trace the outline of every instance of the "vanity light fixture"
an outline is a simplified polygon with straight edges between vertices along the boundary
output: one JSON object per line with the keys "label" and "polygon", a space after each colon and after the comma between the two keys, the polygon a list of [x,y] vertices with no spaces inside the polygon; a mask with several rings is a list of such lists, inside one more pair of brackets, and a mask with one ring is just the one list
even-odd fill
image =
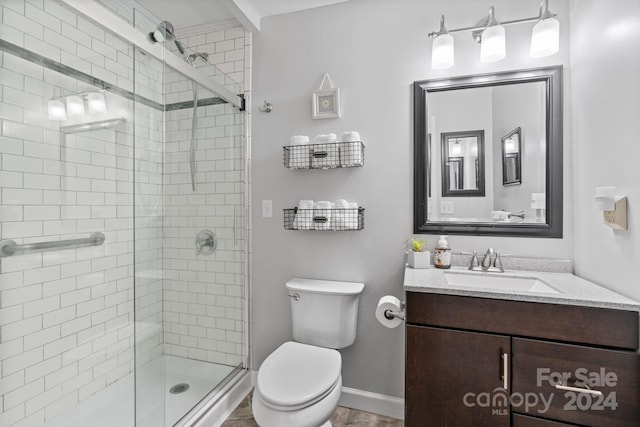
{"label": "vanity light fixture", "polygon": [[494,6],[490,7],[487,16],[478,22],[475,26],[448,30],[444,25],[444,14],[441,18],[441,29],[437,32],[428,33],[428,37],[434,38],[432,48],[432,69],[443,69],[451,67],[454,63],[454,44],[452,33],[471,32],[474,39],[481,44],[481,50],[480,61],[484,63],[496,62],[506,57],[506,38],[504,26],[508,25],[535,22],[537,24],[533,27],[530,51],[530,56],[534,58],[549,56],[559,51],[559,22],[555,15],[548,10],[548,0],[541,0],[539,16],[500,22],[494,17]]}
{"label": "vanity light fixture", "polygon": [[530,52],[530,56],[534,58],[549,56],[559,51],[559,22],[555,15],[548,10],[548,0],[544,0],[541,4],[540,9],[540,17],[538,21],[532,29],[532,34]]}
{"label": "vanity light fixture", "polygon": [[450,35],[445,26],[445,18],[443,14],[441,17],[441,26],[433,41],[432,52],[432,67],[435,69],[445,69],[451,67],[454,63],[454,41],[453,36]]}
{"label": "vanity light fixture", "polygon": [[493,6],[489,8],[488,19],[485,30],[481,33],[481,44],[480,61],[483,63],[491,63],[496,62],[502,59],[506,56],[506,47],[505,28],[494,18],[494,8]]}

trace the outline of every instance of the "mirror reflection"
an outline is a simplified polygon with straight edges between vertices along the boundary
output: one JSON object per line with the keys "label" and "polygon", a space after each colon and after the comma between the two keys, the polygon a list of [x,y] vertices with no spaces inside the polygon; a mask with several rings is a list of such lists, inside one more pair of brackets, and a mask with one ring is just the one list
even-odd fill
{"label": "mirror reflection", "polygon": [[506,135],[502,139],[502,161],[503,185],[514,185],[522,183],[521,166],[521,146],[522,142],[521,133],[521,128],[518,127]]}
{"label": "mirror reflection", "polygon": [[[562,237],[562,111],[561,66],[539,69],[415,82],[415,198],[415,232],[466,234],[524,235],[546,237]],[[430,144],[431,138],[441,144]]]}
{"label": "mirror reflection", "polygon": [[485,195],[484,178],[484,130],[442,133],[442,168],[442,197],[481,197]]}

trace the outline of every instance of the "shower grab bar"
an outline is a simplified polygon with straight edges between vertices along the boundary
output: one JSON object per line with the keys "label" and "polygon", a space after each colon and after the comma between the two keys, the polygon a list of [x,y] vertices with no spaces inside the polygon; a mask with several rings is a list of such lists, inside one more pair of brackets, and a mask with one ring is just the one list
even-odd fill
{"label": "shower grab bar", "polygon": [[105,235],[101,232],[95,232],[88,238],[84,238],[56,241],[42,242],[18,245],[15,241],[7,239],[0,241],[0,258],[5,258],[15,255],[54,250],[77,248],[93,246],[99,246],[103,244],[105,240]]}

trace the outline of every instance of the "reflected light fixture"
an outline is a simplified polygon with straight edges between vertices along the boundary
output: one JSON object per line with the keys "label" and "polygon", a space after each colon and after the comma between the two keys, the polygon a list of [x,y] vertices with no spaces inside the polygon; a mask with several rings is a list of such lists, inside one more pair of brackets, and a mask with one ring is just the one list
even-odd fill
{"label": "reflected light fixture", "polygon": [[83,97],[79,95],[71,95],[66,98],[67,115],[72,116],[81,116],[85,114],[85,110],[84,101]]}
{"label": "reflected light fixture", "polygon": [[508,153],[513,153],[517,152],[516,150],[516,146],[515,142],[513,138],[509,138],[504,141],[505,152]]}
{"label": "reflected light fixture", "polygon": [[443,14],[441,17],[441,24],[439,32],[436,35],[433,41],[432,50],[432,67],[435,69],[445,69],[451,67],[454,63],[454,41],[453,36],[450,35],[445,26],[445,18]]}
{"label": "reflected light fixture", "polygon": [[499,22],[494,15],[494,6],[490,7],[487,16],[482,19],[474,26],[449,30],[444,25],[444,16],[441,17],[441,26],[438,32],[429,33],[428,37],[433,38],[432,51],[432,69],[445,69],[454,65],[453,55],[454,51],[454,43],[452,34],[464,32],[471,32],[475,41],[481,44],[481,52],[480,59],[482,63],[489,63],[498,61],[506,57],[506,41],[505,26],[509,25],[536,22],[532,32],[530,51],[530,57],[535,58],[553,55],[559,51],[559,22],[555,15],[548,8],[548,0],[541,0],[539,16]]}
{"label": "reflected light fixture", "polygon": [[50,120],[63,121],[67,120],[67,117],[65,105],[63,101],[59,99],[49,99],[48,102],[48,117]]}
{"label": "reflected light fixture", "polygon": [[105,113],[107,110],[105,97],[102,92],[91,92],[86,95],[87,99],[88,109],[90,114],[101,113]]}
{"label": "reflected light fixture", "polygon": [[451,147],[451,155],[455,157],[457,157],[461,156],[462,152],[462,148],[459,139],[456,139],[454,144]]}

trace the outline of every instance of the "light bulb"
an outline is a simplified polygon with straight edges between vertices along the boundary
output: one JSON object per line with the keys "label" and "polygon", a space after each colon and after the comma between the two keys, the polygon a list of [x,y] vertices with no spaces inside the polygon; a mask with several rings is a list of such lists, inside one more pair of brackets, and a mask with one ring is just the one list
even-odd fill
{"label": "light bulb", "polygon": [[503,26],[499,25],[493,25],[486,28],[482,33],[481,46],[481,54],[480,61],[483,63],[491,63],[496,62],[502,59],[506,56],[506,51],[505,30]]}
{"label": "light bulb", "polygon": [[559,51],[559,21],[553,17],[539,20],[533,28],[532,33],[530,52],[530,56],[534,58],[549,56]]}
{"label": "light bulb", "polygon": [[105,113],[107,110],[105,98],[104,94],[99,92],[91,92],[87,94],[87,97],[89,113],[93,114],[98,113]]}
{"label": "light bulb", "polygon": [[84,100],[81,96],[77,95],[70,95],[66,99],[67,112],[69,116],[81,116],[85,114]]}
{"label": "light bulb", "polygon": [[48,100],[48,116],[50,120],[55,120],[62,121],[67,120],[67,116],[66,112],[65,105],[61,100],[58,99]]}

